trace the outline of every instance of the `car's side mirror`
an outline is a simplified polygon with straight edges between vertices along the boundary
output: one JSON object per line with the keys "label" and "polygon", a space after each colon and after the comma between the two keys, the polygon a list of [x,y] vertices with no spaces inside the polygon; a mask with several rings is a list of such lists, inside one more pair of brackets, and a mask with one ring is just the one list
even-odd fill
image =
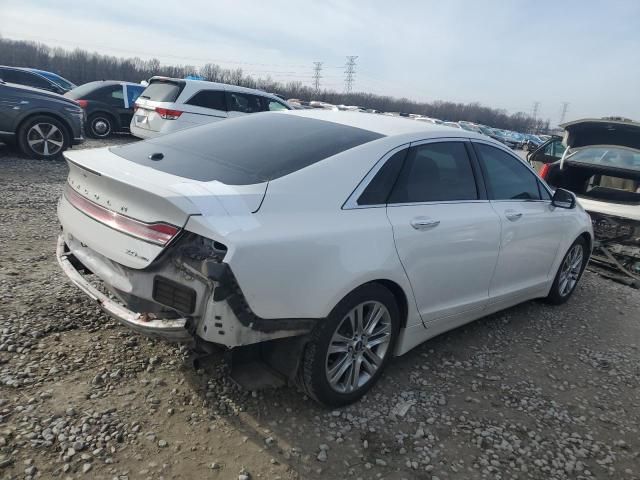
{"label": "car's side mirror", "polygon": [[552,198],[552,205],[559,208],[572,209],[576,206],[576,199],[575,195],[571,192],[561,188],[557,188]]}

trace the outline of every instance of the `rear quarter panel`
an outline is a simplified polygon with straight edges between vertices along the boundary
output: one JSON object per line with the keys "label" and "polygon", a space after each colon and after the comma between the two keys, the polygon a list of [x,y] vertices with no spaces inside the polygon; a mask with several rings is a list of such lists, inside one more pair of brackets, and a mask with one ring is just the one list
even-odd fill
{"label": "rear quarter panel", "polygon": [[343,210],[342,205],[369,170],[386,152],[398,146],[397,142],[387,142],[379,140],[359,147],[271,182],[260,210],[253,217],[255,222],[228,234],[223,241],[230,248],[225,261],[229,263],[253,312],[264,318],[325,318],[341,299],[358,286],[377,279],[391,280],[402,288],[408,299],[410,321],[420,322],[408,281],[397,256],[393,240],[393,233],[384,208],[374,208]]}

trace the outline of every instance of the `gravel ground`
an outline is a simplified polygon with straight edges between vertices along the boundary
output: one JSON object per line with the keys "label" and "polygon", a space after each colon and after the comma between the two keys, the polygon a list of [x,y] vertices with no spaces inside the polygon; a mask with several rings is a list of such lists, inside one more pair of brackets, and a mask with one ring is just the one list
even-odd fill
{"label": "gravel ground", "polygon": [[[0,478],[209,479],[447,479],[640,479],[640,292],[587,273],[569,304],[557,308],[532,301],[443,335],[392,361],[378,385],[358,404],[337,411],[325,411],[292,387],[252,393],[240,390],[230,383],[219,358],[195,372],[187,363],[185,350],[136,335],[110,320],[64,279],[54,260],[54,241],[58,228],[54,209],[67,173],[65,163],[25,160],[0,144],[0,416]],[[100,146],[92,140],[82,148]],[[109,143],[131,141],[126,136]]]}

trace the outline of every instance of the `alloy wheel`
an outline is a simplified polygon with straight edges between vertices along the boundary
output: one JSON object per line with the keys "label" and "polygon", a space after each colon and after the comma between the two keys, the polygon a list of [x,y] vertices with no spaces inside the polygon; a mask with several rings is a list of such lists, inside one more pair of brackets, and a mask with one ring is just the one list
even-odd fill
{"label": "alloy wheel", "polygon": [[64,145],[64,134],[58,127],[50,123],[36,123],[27,131],[27,142],[30,148],[37,154],[45,156],[53,156],[59,153],[62,149]]}
{"label": "alloy wheel", "polygon": [[559,294],[563,297],[569,294],[575,286],[581,273],[583,260],[583,248],[581,244],[575,244],[566,255],[562,265],[558,285]]}
{"label": "alloy wheel", "polygon": [[331,388],[340,393],[350,393],[367,384],[381,366],[388,352],[392,335],[392,326],[390,313],[383,303],[375,301],[368,301],[357,305],[345,315],[334,332],[329,344],[326,359],[326,375]]}

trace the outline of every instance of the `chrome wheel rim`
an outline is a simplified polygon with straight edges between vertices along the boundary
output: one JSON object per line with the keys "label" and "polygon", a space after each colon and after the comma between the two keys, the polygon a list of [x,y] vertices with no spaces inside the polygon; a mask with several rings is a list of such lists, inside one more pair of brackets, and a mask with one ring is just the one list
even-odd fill
{"label": "chrome wheel rim", "polygon": [[30,128],[27,133],[27,142],[31,150],[38,154],[45,156],[54,156],[62,150],[64,143],[64,136],[62,131],[54,125],[49,123],[37,123]]}
{"label": "chrome wheel rim", "polygon": [[92,133],[96,136],[101,137],[108,136],[111,130],[110,124],[105,118],[99,117],[92,121],[91,125]]}
{"label": "chrome wheel rim", "polygon": [[581,245],[577,244],[572,247],[565,257],[561,268],[558,287],[559,289],[559,294],[563,297],[569,294],[574,288],[577,282],[581,272],[583,259],[583,249]]}
{"label": "chrome wheel rim", "polygon": [[326,358],[326,377],[331,387],[336,391],[342,393],[350,393],[362,387],[369,382],[381,366],[389,350],[392,330],[391,317],[389,311],[382,303],[375,301],[368,301],[358,305],[348,312],[339,324],[330,341]]}

